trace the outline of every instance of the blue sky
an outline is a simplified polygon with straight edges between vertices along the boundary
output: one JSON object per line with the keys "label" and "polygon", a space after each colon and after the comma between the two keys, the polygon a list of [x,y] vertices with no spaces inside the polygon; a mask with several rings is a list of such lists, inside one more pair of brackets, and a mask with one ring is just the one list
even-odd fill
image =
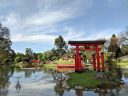
{"label": "blue sky", "polygon": [[113,33],[118,34],[124,30],[128,25],[128,0],[0,0],[0,22],[5,26],[7,26],[10,30],[11,35],[11,39],[13,42],[12,48],[17,52],[24,52],[26,47],[27,48],[31,48],[35,52],[42,52],[54,48],[54,39],[59,36],[57,35],[62,35],[66,41],[71,40],[94,40],[102,38],[110,38]]}

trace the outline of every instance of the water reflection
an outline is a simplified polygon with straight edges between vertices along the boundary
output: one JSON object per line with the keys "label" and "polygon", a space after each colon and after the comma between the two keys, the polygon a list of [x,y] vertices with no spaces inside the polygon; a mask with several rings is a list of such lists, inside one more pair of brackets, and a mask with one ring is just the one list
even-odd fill
{"label": "water reflection", "polygon": [[35,96],[127,96],[128,92],[128,72],[127,70],[123,70],[122,73],[122,79],[125,83],[125,84],[120,86],[111,88],[109,89],[105,88],[87,89],[73,89],[67,88],[66,80],[70,79],[67,73],[73,71],[73,69],[57,69],[56,71],[52,69],[45,69],[41,68],[41,70],[32,70],[28,69],[28,70],[15,69],[15,71],[14,72],[14,68],[7,66],[1,66],[0,69],[0,96],[30,96],[28,95]]}
{"label": "water reflection", "polygon": [[[102,88],[92,89],[72,89],[75,91],[75,95],[78,96],[86,96],[84,95],[89,96],[121,96],[121,93],[122,91],[119,86],[117,87],[112,86],[110,89],[105,88],[103,89],[104,88],[100,89]],[[60,69],[56,71],[55,70],[52,74],[55,81],[56,79],[56,83],[55,90],[57,94],[57,96],[66,96],[68,95],[64,95],[65,91],[66,90],[68,89],[65,89],[66,84],[64,82],[67,80],[64,78],[68,77],[67,72],[69,72],[73,70],[71,69],[72,70],[67,69],[69,70],[64,69]],[[122,72],[121,71],[117,69],[118,70],[116,70],[119,77],[121,80],[122,74]],[[124,96],[127,94],[125,92],[125,95]]]}
{"label": "water reflection", "polygon": [[83,90],[79,89],[76,89],[76,95],[79,96],[83,96]]}
{"label": "water reflection", "polygon": [[128,69],[124,69],[123,71],[122,69],[122,80],[126,83],[128,84]]}
{"label": "water reflection", "polygon": [[30,76],[36,72],[37,71],[33,70],[24,70],[25,75],[25,79],[26,78],[32,77]]}
{"label": "water reflection", "polygon": [[11,76],[12,76],[14,72],[14,68],[13,68],[10,66],[9,65],[7,66],[3,65],[5,66],[1,66],[0,69],[0,96],[7,96],[8,92],[8,88],[10,84],[10,81],[9,80]]}
{"label": "water reflection", "polygon": [[15,86],[15,87],[18,93],[20,91],[21,87],[21,85],[19,81],[19,78],[17,78],[17,82]]}
{"label": "water reflection", "polygon": [[64,92],[64,88],[62,87],[62,83],[56,83],[55,87],[54,88],[55,91],[57,96],[63,96]]}

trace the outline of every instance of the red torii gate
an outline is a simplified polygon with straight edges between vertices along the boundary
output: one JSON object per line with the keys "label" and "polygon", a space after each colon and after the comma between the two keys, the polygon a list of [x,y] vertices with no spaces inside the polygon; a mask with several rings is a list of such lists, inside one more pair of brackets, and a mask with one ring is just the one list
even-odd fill
{"label": "red torii gate", "polygon": [[[93,61],[93,66],[94,70],[100,71],[104,71],[105,70],[104,67],[104,53],[103,52],[99,54],[99,53],[101,49],[100,47],[99,49],[99,45],[104,45],[105,41],[106,40],[96,40],[94,41],[68,41],[68,44],[72,45],[70,46],[75,46],[76,47],[75,50],[76,51],[75,54],[75,71],[82,71],[83,70],[82,61],[81,63],[82,58],[80,52],[79,51],[81,50],[80,46],[84,46],[84,50],[86,51],[90,50],[95,51],[95,54],[92,56],[93,58],[92,57]],[[101,66],[100,64],[101,62]]]}

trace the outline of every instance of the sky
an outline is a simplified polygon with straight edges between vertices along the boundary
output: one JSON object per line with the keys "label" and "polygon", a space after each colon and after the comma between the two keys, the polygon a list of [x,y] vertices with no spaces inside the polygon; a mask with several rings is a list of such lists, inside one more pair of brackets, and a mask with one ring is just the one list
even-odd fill
{"label": "sky", "polygon": [[13,43],[12,45],[12,49],[14,49],[16,53],[17,52],[25,52],[25,48],[30,48],[35,52],[42,52],[55,48],[54,42],[55,38],[59,36],[60,34],[64,39],[65,41],[74,40],[94,40],[106,38],[110,38],[112,34],[116,34],[117,35],[125,29],[128,25],[128,0],[0,0],[0,21],[2,24],[10,29],[11,39]]}

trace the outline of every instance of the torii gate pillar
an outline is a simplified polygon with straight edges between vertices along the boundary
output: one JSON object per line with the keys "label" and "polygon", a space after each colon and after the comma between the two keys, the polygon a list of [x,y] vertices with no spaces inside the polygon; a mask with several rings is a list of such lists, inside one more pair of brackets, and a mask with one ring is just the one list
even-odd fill
{"label": "torii gate pillar", "polygon": [[[101,68],[103,72],[104,70],[104,54],[103,53],[99,54],[100,50],[99,45],[103,45],[105,42],[105,40],[97,40],[95,41],[70,41],[67,43],[71,44],[71,45],[76,47],[75,50],[76,51],[75,54],[76,52],[75,57],[75,71],[82,71],[83,70],[82,61],[81,54],[79,53],[81,49],[80,50],[80,46],[84,46],[86,51],[89,50],[95,51],[96,53],[93,57],[93,64],[94,70],[101,71]],[[102,67],[101,67],[100,63],[100,59],[101,59]],[[89,46],[89,48],[85,48],[88,46]],[[93,48],[90,48],[91,45]]]}
{"label": "torii gate pillar", "polygon": [[76,49],[75,62],[75,71],[81,71],[82,70],[82,66],[81,62],[82,60],[80,52],[79,54],[80,49],[79,51],[79,46],[75,46],[77,47],[74,49]]}

